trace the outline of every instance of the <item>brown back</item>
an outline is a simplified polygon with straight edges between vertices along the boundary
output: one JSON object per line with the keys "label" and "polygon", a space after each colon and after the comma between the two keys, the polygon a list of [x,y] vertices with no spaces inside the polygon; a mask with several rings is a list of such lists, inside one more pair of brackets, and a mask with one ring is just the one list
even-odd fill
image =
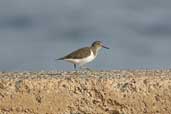
{"label": "brown back", "polygon": [[90,49],[89,47],[84,47],[86,48],[82,48],[75,51],[71,53],[64,57],[64,59],[68,59],[66,58],[71,59],[80,59],[86,57],[87,57],[91,54]]}

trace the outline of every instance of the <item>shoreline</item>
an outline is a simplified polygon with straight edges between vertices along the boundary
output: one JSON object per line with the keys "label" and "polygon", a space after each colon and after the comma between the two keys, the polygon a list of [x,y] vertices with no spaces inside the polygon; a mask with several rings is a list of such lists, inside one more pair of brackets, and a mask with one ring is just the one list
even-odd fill
{"label": "shoreline", "polygon": [[37,72],[0,72],[0,114],[66,114],[167,114],[171,113],[171,70],[112,70],[110,71],[76,71],[78,72],[72,71],[67,72],[63,71]]}

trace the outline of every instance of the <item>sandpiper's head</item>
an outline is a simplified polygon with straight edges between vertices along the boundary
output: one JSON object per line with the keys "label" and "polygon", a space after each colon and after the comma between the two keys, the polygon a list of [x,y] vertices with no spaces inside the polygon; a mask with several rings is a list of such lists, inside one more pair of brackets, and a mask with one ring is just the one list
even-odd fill
{"label": "sandpiper's head", "polygon": [[110,49],[108,47],[104,46],[102,42],[100,41],[96,41],[92,43],[92,47],[96,47],[94,48],[99,49],[103,48]]}

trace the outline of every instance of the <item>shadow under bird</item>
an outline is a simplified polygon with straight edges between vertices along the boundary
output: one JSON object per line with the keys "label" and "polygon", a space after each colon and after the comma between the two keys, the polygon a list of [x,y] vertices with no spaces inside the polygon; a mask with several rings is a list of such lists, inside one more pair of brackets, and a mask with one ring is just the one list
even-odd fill
{"label": "shadow under bird", "polygon": [[101,49],[104,48],[109,49],[108,47],[104,46],[102,42],[100,41],[95,41],[95,43],[94,41],[90,47],[85,47],[77,50],[61,58],[55,60],[64,60],[73,64],[74,64],[74,69],[76,69],[76,65],[79,65],[80,67],[80,68],[84,65],[90,62],[95,59]]}

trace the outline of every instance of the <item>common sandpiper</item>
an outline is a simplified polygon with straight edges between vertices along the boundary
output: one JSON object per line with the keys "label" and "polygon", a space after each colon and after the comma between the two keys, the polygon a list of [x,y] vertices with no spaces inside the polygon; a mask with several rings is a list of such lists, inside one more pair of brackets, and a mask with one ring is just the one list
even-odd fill
{"label": "common sandpiper", "polygon": [[90,47],[85,47],[77,50],[61,58],[55,59],[58,60],[64,60],[73,64],[74,64],[74,69],[76,69],[76,65],[79,65],[80,67],[80,68],[84,65],[90,62],[95,59],[101,49],[104,48],[109,49],[108,47],[104,46],[102,42],[100,41],[95,41],[95,43],[94,41]]}

